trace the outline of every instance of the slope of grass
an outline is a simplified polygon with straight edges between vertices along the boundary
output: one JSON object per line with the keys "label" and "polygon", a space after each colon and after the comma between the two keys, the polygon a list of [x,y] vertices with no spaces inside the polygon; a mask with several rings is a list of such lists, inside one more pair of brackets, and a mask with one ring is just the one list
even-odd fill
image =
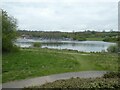
{"label": "slope of grass", "polygon": [[99,38],[96,37],[92,38],[87,38],[88,41],[103,41],[104,38]]}
{"label": "slope of grass", "polygon": [[40,49],[34,48],[36,49],[23,49],[19,52],[15,53],[3,54],[3,59],[2,57],[3,65],[2,63],[3,69],[3,82],[5,82],[22,79],[35,77],[38,76],[42,76],[59,73],[69,72],[73,72],[89,70],[109,70],[116,71],[118,66],[117,64],[118,56],[115,54],[104,54],[96,53],[98,54],[92,53],[82,53],[74,51],[62,50],[56,50],[44,49]]}

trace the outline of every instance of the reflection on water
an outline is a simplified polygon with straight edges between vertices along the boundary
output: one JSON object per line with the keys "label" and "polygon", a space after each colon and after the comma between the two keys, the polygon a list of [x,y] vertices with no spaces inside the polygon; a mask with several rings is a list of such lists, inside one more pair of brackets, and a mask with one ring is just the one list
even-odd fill
{"label": "reflection on water", "polygon": [[115,45],[115,43],[112,43],[100,41],[60,41],[46,40],[42,40],[42,41],[38,39],[37,40],[31,39],[19,39],[14,43],[17,45],[21,47],[32,47],[34,41],[35,42],[41,42],[42,44],[42,48],[46,48],[47,46],[47,48],[60,49],[68,49],[81,51],[88,52],[101,52],[102,50],[107,51],[107,48],[111,45]]}

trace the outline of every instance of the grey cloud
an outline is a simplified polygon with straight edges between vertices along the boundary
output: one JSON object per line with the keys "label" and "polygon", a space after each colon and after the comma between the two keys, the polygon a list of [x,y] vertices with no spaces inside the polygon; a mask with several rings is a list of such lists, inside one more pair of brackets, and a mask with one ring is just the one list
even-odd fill
{"label": "grey cloud", "polygon": [[86,29],[91,29],[100,30],[107,29],[108,30],[112,29],[117,30],[117,22],[118,18],[117,13],[118,15],[117,8],[118,10],[117,3],[115,2],[105,2],[97,3],[99,2],[92,3],[82,2],[84,3],[79,2],[79,3],[74,2],[69,4],[61,2],[50,3],[34,3],[36,2],[32,3],[26,2],[28,3],[20,2],[6,2],[8,3],[3,3],[3,7],[6,11],[18,19],[18,24],[20,29],[24,29],[39,30],[58,30],[65,31],[63,30],[72,31],[73,29],[76,31]]}

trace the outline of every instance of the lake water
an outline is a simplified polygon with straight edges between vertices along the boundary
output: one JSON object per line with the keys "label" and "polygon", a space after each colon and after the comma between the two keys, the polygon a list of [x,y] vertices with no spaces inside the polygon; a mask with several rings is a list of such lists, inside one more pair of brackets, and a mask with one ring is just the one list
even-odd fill
{"label": "lake water", "polygon": [[20,38],[14,43],[18,46],[23,47],[32,47],[34,42],[41,42],[42,44],[42,48],[46,48],[59,49],[68,49],[81,51],[88,52],[96,52],[107,51],[107,48],[112,45],[115,45],[116,43],[105,42],[101,41],[67,41],[57,40],[59,41],[55,40],[47,40],[33,39],[22,39]]}

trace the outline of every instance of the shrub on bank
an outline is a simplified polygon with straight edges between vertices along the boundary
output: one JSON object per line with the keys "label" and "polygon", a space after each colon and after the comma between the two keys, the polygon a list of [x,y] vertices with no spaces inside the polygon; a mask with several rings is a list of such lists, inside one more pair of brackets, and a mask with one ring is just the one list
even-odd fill
{"label": "shrub on bank", "polygon": [[106,73],[103,77],[104,78],[120,78],[120,72],[110,72]]}
{"label": "shrub on bank", "polygon": [[108,52],[113,53],[117,53],[118,51],[118,46],[116,45],[112,45],[108,47],[107,50]]}
{"label": "shrub on bank", "polygon": [[23,90],[34,90],[31,88],[37,88],[37,89],[41,88],[44,89],[45,87],[45,90],[48,88],[48,89],[51,88],[60,88],[60,90],[64,90],[65,87],[65,89],[76,88],[92,88],[97,90],[101,88],[105,89],[103,88],[109,89],[111,88],[116,89],[120,88],[120,84],[118,82],[119,79],[118,78],[119,73],[115,72],[110,72],[106,74],[102,77],[100,78],[89,78],[85,79],[83,78],[73,78],[65,80],[58,80],[51,83],[47,83],[40,86],[35,86],[26,88]]}
{"label": "shrub on bank", "polygon": [[91,88],[95,89],[100,88],[106,88],[107,89],[112,88],[116,89],[120,88],[120,86],[118,82],[118,79],[116,78],[106,78],[108,79],[102,78],[95,78],[97,79],[93,78],[86,79],[74,78],[70,78],[72,79],[64,80],[58,80],[51,83],[47,83],[43,85],[39,86],[36,86],[23,89],[26,90],[32,90],[32,88],[47,88],[45,89],[50,88],[62,88],[59,90],[64,90],[64,88],[68,89],[73,88]]}
{"label": "shrub on bank", "polygon": [[32,46],[37,47],[41,47],[41,43],[40,42],[36,42],[32,44],[34,45]]}
{"label": "shrub on bank", "polygon": [[103,39],[103,41],[108,42],[115,42],[119,41],[119,38],[113,37],[107,37]]}

